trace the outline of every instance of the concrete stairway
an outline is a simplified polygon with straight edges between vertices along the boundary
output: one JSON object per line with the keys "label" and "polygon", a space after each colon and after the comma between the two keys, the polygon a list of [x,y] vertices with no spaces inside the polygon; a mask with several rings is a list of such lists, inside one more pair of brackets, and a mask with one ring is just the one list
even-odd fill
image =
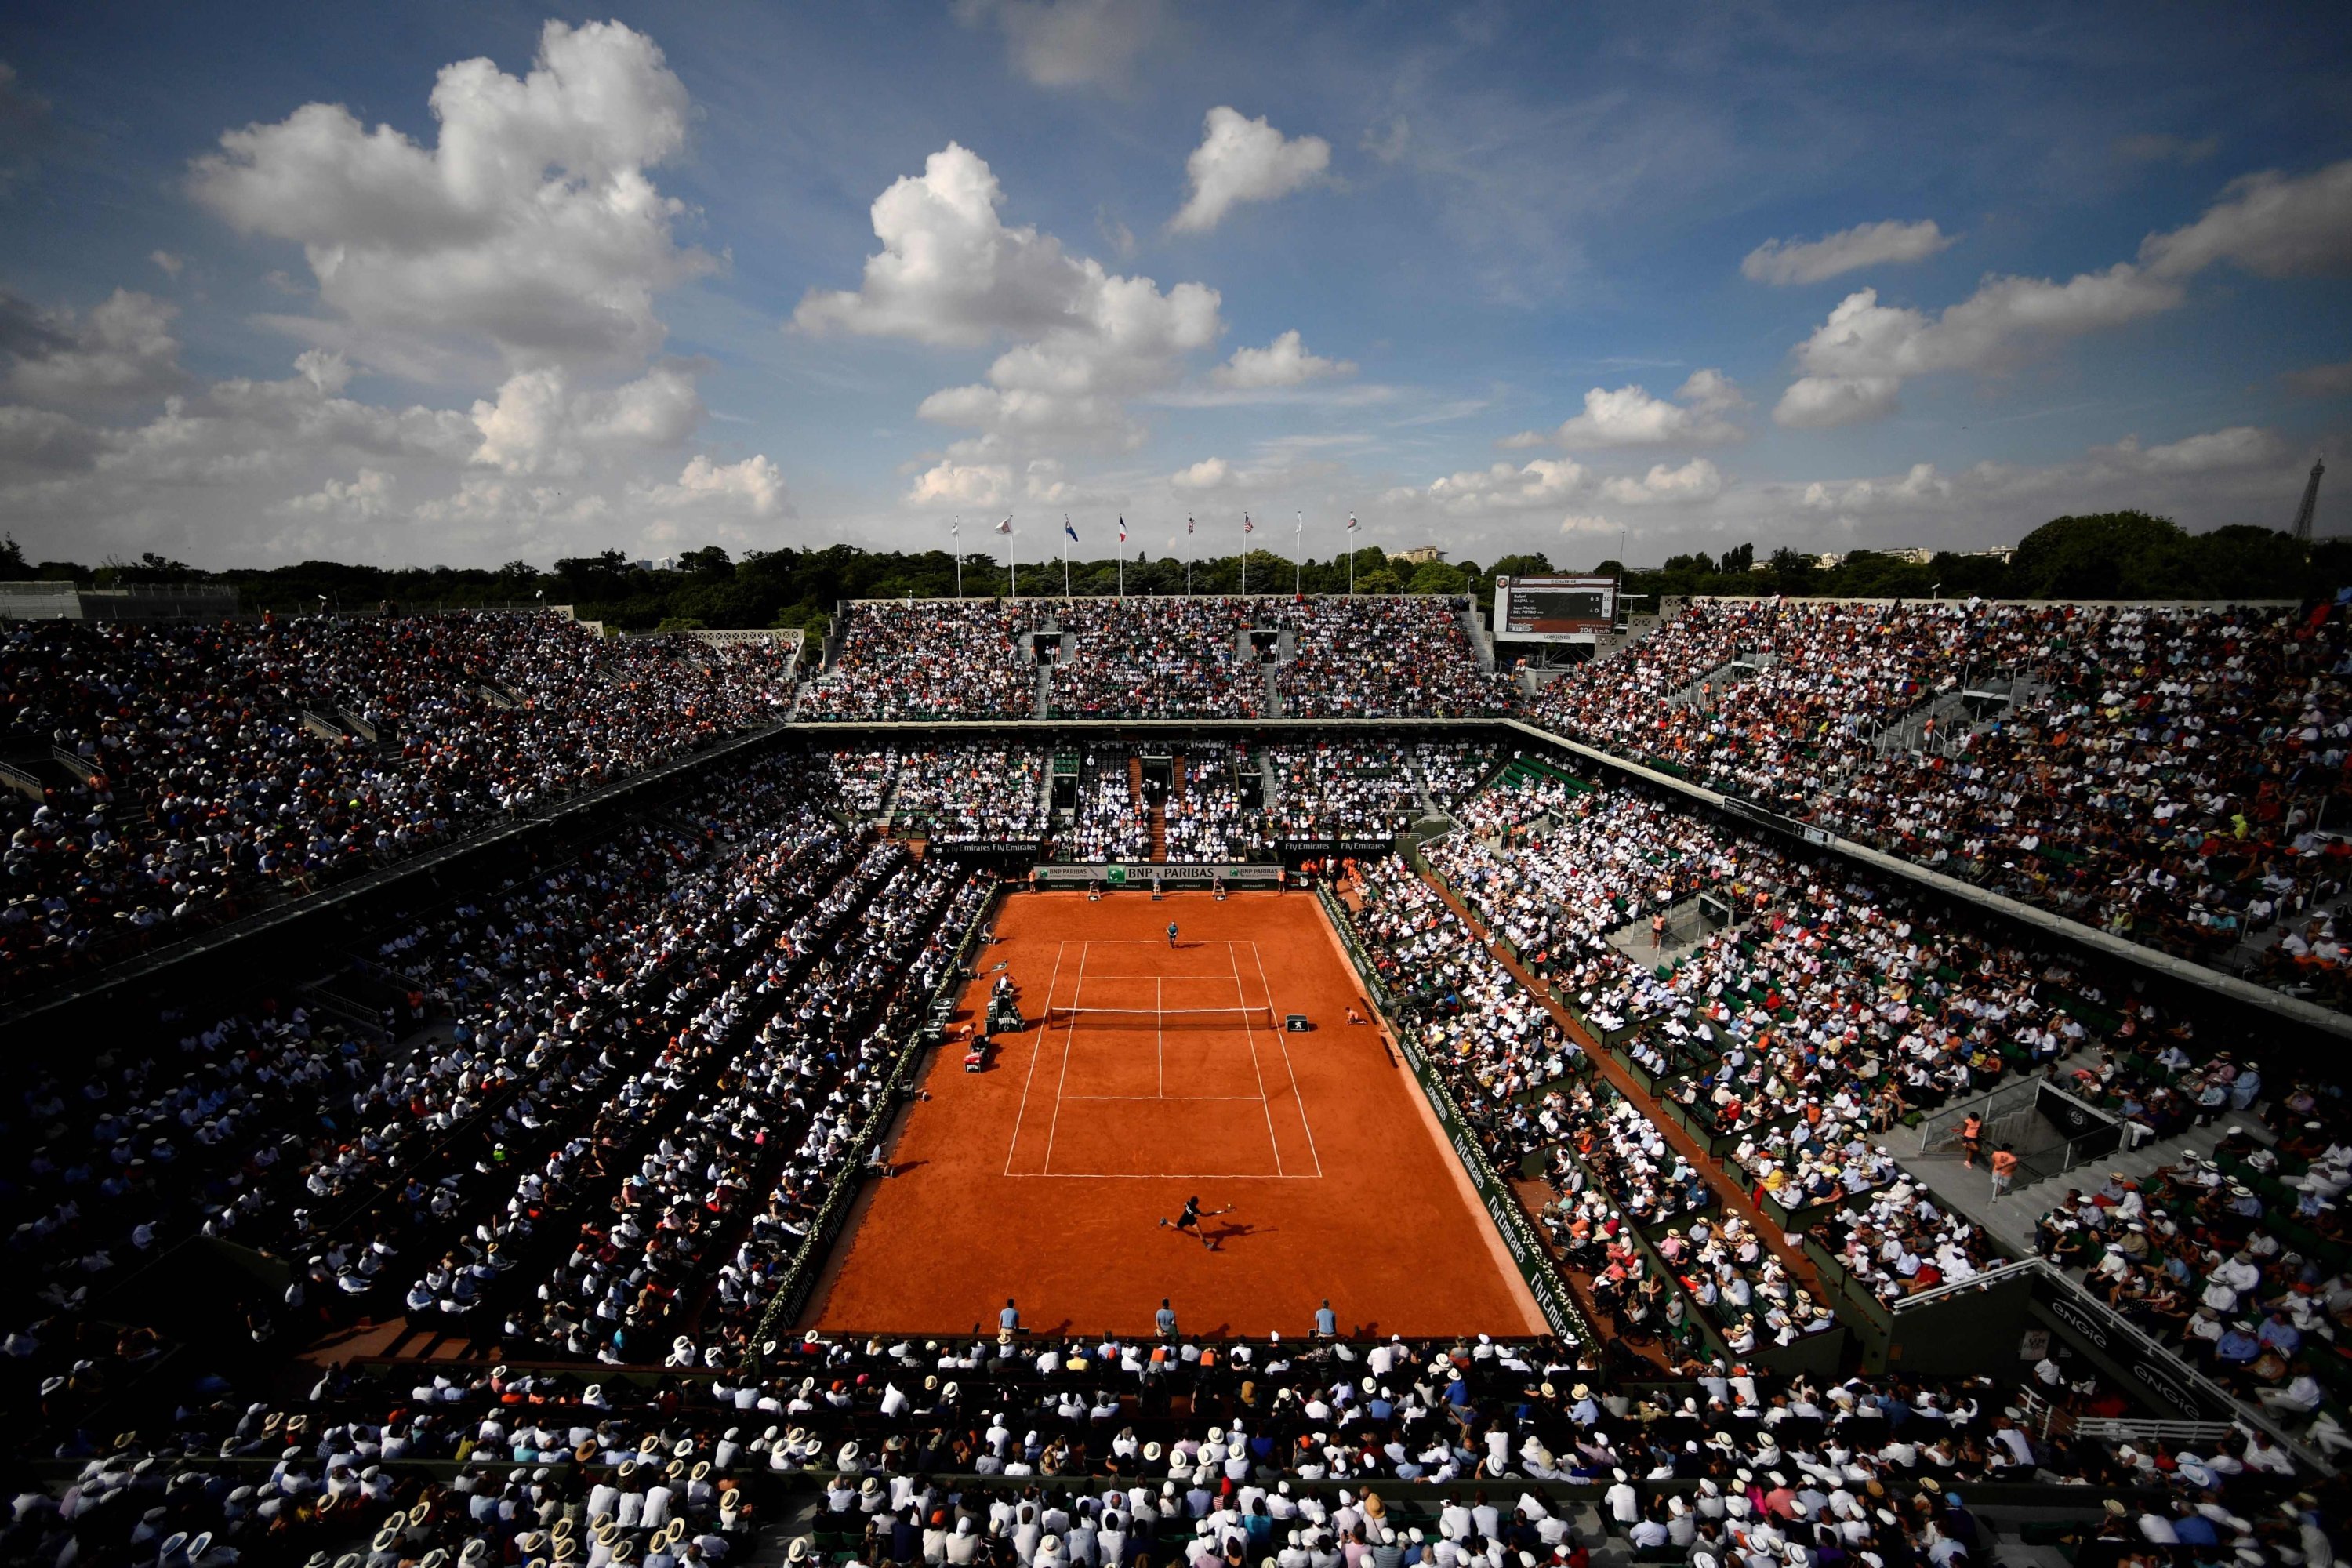
{"label": "concrete stairway", "polygon": [[2027,1257],[2034,1251],[2034,1228],[2038,1218],[2061,1201],[2070,1186],[2089,1192],[2104,1183],[2110,1171],[2144,1184],[2155,1171],[2194,1155],[2206,1157],[2232,1126],[2242,1126],[2265,1142],[2270,1142],[2267,1131],[2251,1118],[2233,1120],[2225,1115],[2204,1126],[2193,1127],[2178,1135],[2095,1157],[2020,1185],[1995,1200],[1991,1194],[1990,1172],[1981,1160],[1973,1170],[1965,1168],[1958,1153],[1902,1155],[1902,1163],[1941,1200],[1981,1226],[2013,1254]]}

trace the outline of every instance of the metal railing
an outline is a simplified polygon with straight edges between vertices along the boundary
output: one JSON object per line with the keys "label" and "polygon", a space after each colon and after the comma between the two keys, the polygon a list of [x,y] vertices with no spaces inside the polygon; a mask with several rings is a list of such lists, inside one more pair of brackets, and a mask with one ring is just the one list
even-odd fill
{"label": "metal railing", "polygon": [[1984,1289],[1996,1283],[2017,1279],[2044,1267],[2042,1259],[2034,1258],[2009,1261],[1976,1274],[1966,1279],[1948,1282],[1915,1294],[1897,1298],[1886,1304],[1897,1317],[1955,1295]]}
{"label": "metal railing", "polygon": [[2335,1475],[2337,1469],[2323,1454],[2283,1428],[2263,1409],[2218,1384],[2177,1352],[2158,1342],[2062,1270],[2037,1258],[2029,1261],[2071,1295],[2072,1303],[2084,1309],[2134,1343],[2143,1353],[2158,1358],[2168,1373],[2188,1382],[2210,1403],[2238,1411],[2237,1425],[2261,1428],[2301,1460],[2323,1475]]}
{"label": "metal railing", "polygon": [[2141,1418],[2075,1417],[2030,1389],[2019,1390],[2018,1402],[2027,1429],[2044,1439],[2055,1432],[2119,1442],[2132,1442],[2174,1449],[2191,1447],[2200,1448],[2226,1442],[2237,1429],[2237,1423]]}

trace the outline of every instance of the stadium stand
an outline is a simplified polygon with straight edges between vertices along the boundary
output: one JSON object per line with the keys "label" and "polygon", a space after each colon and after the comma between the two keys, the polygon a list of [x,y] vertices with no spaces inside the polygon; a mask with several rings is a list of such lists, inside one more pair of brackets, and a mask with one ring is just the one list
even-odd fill
{"label": "stadium stand", "polygon": [[1265,710],[1265,685],[1260,664],[1241,652],[1252,618],[1249,600],[1181,597],[1069,601],[1054,610],[1059,626],[1076,636],[1076,654],[1053,670],[1052,712],[1056,718],[1258,718]]}
{"label": "stadium stand", "polygon": [[0,916],[0,958],[10,990],[66,970],[89,968],[251,909],[387,863],[488,821],[641,769],[725,734],[786,717],[794,681],[788,655],[761,643],[708,646],[679,638],[605,640],[552,614],[455,614],[401,617],[302,618],[219,624],[19,623],[9,629],[0,666],[12,791],[0,797],[11,894]]}
{"label": "stadium stand", "polygon": [[1507,677],[1482,668],[1461,620],[1458,601],[1414,596],[1382,598],[1312,597],[1283,605],[1282,623],[1296,637],[1296,656],[1276,670],[1285,716],[1306,718],[1482,717],[1506,714],[1514,708],[1513,689]]}
{"label": "stadium stand", "polygon": [[2349,649],[2341,609],[1935,603],[1908,605],[1704,600],[1612,661],[1578,670],[1543,689],[1531,711],[1540,723],[2166,952],[2228,967],[2242,943],[2259,945],[2261,973],[2303,994],[2336,994],[2344,968],[2327,905],[2345,891],[2342,844],[2318,836],[2323,804],[2337,787],[2352,713],[2340,671]]}
{"label": "stadium stand", "polygon": [[847,606],[839,651],[803,701],[801,717],[813,720],[910,720],[949,718],[1026,718],[1034,712],[1037,667],[1034,653],[1019,639],[1045,624],[1046,612],[1037,602],[964,601],[860,601]]}
{"label": "stadium stand", "polygon": [[[12,1561],[139,1568],[698,1568],[706,1563],[1272,1568],[1886,1568],[2066,1558],[2081,1568],[2326,1567],[2342,1509],[2352,1128],[2324,1055],[2053,931],[2029,931],[1748,817],[1703,812],[1505,726],[1282,729],[1262,719],[1433,719],[1507,713],[1511,697],[1443,600],[1257,599],[852,605],[802,719],[1072,719],[1072,730],[782,733],[625,813],[371,911],[333,976],[221,973],[141,998],[98,1037],[31,1035],[0,1126],[12,1268],[0,1286],[17,1489],[3,1533]],[[1009,984],[980,957],[994,900],[1045,855],[1085,862],[1277,862],[1312,886],[1363,988],[1363,1058],[1410,1073],[1521,1276],[1565,1286],[1558,1332],[1414,1335],[1317,1314],[1273,1334],[1217,1330],[830,1331],[803,1314],[868,1184],[891,1179],[886,1133],[962,996]],[[2342,763],[2338,619],[2260,610],[1712,603],[1535,699],[1546,724],[2142,941],[2215,960],[2294,919],[2256,967],[2332,1000],[2334,858],[2315,815]],[[52,748],[12,841],[11,977],[98,966],[136,948],[141,902],[170,930],[373,866],[783,716],[795,692],[772,654],[657,639],[602,643],[553,616],[446,616],[204,627],[17,627],[4,667],[12,735]],[[1976,1163],[2052,1100],[2083,1121],[1998,1184]],[[967,1215],[940,1227],[942,1269],[997,1239]],[[1372,1214],[1349,1247],[1409,1269]],[[1077,727],[1075,721],[1199,719],[1192,733]]]}

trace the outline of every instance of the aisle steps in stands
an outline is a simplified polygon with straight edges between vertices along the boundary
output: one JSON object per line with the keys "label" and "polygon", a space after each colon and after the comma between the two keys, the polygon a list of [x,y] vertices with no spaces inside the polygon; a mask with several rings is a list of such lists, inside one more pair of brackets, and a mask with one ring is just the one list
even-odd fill
{"label": "aisle steps in stands", "polygon": [[1897,752],[1917,752],[1930,724],[1945,734],[1960,726],[1958,717],[1966,707],[1967,696],[1958,689],[1935,696],[1909,710],[1881,729],[1870,741],[1871,750],[1881,758]]}
{"label": "aisle steps in stands", "polygon": [[1036,670],[1035,689],[1032,718],[1043,720],[1051,717],[1052,681],[1053,666],[1040,665]]}
{"label": "aisle steps in stands", "polygon": [[1772,659],[1769,654],[1753,654],[1743,651],[1726,663],[1705,673],[1668,697],[1667,706],[1692,706],[1709,705],[1730,686],[1769,667]]}
{"label": "aisle steps in stands", "polygon": [[1475,599],[1465,599],[1457,615],[1466,633],[1482,671],[1492,674],[1496,667],[1494,640],[1491,633],[1483,623]]}
{"label": "aisle steps in stands", "polygon": [[1406,775],[1415,793],[1424,818],[1433,818],[1444,816],[1430,792],[1426,776],[1417,760],[1408,760],[1405,764]]}
{"label": "aisle steps in stands", "polygon": [[1276,718],[1285,717],[1281,694],[1276,680],[1276,664],[1269,663],[1262,667],[1262,676],[1265,690],[1265,712],[1267,717]]}
{"label": "aisle steps in stands", "polygon": [[1154,864],[1166,862],[1168,858],[1166,844],[1166,815],[1164,806],[1154,803],[1150,809],[1150,858]]}
{"label": "aisle steps in stands", "polygon": [[1280,795],[1271,749],[1261,751],[1258,761],[1262,782],[1261,804],[1264,809],[1271,810],[1280,805]]}
{"label": "aisle steps in stands", "polygon": [[2224,1115],[2209,1124],[2125,1152],[2098,1156],[2074,1169],[2019,1185],[1997,1200],[1991,1196],[1990,1173],[1982,1159],[1970,1171],[1957,1153],[1904,1154],[1903,1163],[1946,1204],[1970,1217],[2016,1256],[2031,1256],[2035,1250],[2034,1223],[2073,1187],[2091,1191],[2103,1184],[2111,1170],[2143,1184],[2154,1171],[2193,1155],[2207,1157],[2231,1126],[2242,1126],[2265,1142],[2268,1131],[2251,1117]]}

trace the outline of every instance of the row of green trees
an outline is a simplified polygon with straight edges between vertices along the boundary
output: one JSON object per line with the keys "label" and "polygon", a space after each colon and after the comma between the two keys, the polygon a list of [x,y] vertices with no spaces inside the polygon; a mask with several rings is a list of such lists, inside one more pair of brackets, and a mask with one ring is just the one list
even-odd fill
{"label": "row of green trees", "polygon": [[[1617,560],[1554,563],[1542,553],[1507,556],[1494,562],[1412,563],[1371,547],[1299,566],[1273,551],[1253,551],[1245,565],[1252,592],[1360,593],[1472,595],[1491,608],[1494,578],[1564,572],[1622,576],[1628,595],[1786,594],[1821,596],[2313,599],[2352,581],[2352,539],[2299,542],[2285,533],[2242,525],[2191,535],[2167,520],[2135,511],[2057,518],[2025,537],[2011,560],[1940,552],[1924,563],[1859,550],[1831,569],[1787,548],[1759,561],[1751,545],[1672,556],[1658,568],[1624,570]],[[314,560],[279,568],[209,572],[151,553],[92,567],[66,561],[28,562],[12,539],[0,545],[0,579],[38,577],[100,586],[142,583],[210,582],[236,584],[247,606],[289,612],[334,607],[572,604],[582,616],[629,629],[806,626],[821,635],[842,599],[954,595],[958,560],[946,552],[878,552],[844,544],[815,550],[751,551],[739,559],[716,545],[686,552],[670,570],[643,570],[619,551],[556,560],[549,571],[520,560],[494,569],[383,568]],[[1068,590],[1081,595],[1182,594],[1188,578],[1184,561],[1138,556],[1070,563]],[[1192,593],[1233,594],[1243,586],[1241,556],[1198,560],[1189,569]],[[978,552],[963,556],[961,580],[966,596],[999,596],[1008,586],[1002,559]],[[1023,596],[1061,595],[1064,571],[1055,562],[1024,564],[1019,585]]]}

